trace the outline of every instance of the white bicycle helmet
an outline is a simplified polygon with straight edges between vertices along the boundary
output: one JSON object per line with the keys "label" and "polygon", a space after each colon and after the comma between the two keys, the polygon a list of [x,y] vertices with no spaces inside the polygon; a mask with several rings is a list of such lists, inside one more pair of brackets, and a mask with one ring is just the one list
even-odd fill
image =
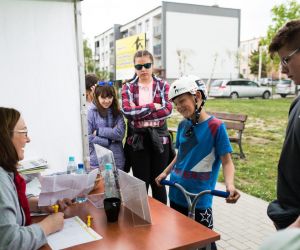
{"label": "white bicycle helmet", "polygon": [[186,76],[183,76],[173,82],[170,87],[169,96],[169,100],[172,101],[176,97],[185,93],[190,93],[193,95],[195,95],[197,91],[200,91],[204,100],[206,100],[207,96],[207,91],[205,83],[196,76],[190,75]]}

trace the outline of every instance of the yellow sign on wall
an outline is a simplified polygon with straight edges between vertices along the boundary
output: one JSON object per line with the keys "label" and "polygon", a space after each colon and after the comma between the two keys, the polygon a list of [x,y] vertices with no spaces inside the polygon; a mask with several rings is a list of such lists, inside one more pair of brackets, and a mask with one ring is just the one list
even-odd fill
{"label": "yellow sign on wall", "polygon": [[117,40],[116,43],[116,76],[117,80],[122,80],[131,78],[134,72],[133,57],[136,51],[145,49],[146,41],[146,37],[145,33],[141,33],[141,34],[136,35]]}

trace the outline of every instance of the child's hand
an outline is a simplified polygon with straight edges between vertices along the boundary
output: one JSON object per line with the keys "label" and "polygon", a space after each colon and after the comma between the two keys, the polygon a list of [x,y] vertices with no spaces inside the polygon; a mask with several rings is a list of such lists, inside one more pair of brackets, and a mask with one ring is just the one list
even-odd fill
{"label": "child's hand", "polygon": [[229,203],[236,203],[239,198],[240,198],[240,194],[239,193],[232,184],[231,186],[229,186],[227,187],[227,191],[231,193],[230,194],[228,198],[226,198],[226,202]]}
{"label": "child's hand", "polygon": [[168,175],[164,172],[162,172],[158,177],[157,176],[155,180],[157,184],[157,185],[161,187],[163,185],[160,184],[161,180],[165,179],[167,176]]}

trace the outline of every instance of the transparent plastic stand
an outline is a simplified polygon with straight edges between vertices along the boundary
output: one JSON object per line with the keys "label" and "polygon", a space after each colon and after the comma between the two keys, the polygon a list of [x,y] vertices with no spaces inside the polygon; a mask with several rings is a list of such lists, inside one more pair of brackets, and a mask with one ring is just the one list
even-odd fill
{"label": "transparent plastic stand", "polygon": [[[126,211],[124,212],[128,212],[131,214],[132,220],[134,226],[143,226],[151,224],[151,217],[148,200],[148,196],[145,182],[128,174],[121,170],[117,170],[114,158],[112,151],[99,145],[94,144],[95,149],[98,160],[100,172],[103,177],[104,175],[104,167],[106,163],[111,163],[113,166],[116,182],[117,188],[120,190],[122,203]],[[94,203],[94,206],[99,208],[103,207],[103,194],[97,195],[99,196],[89,197],[90,202]]]}
{"label": "transparent plastic stand", "polygon": [[145,226],[151,224],[151,217],[148,200],[148,196],[146,188],[145,182],[128,174],[121,170],[118,170],[119,180],[120,187],[123,205],[131,213],[132,221],[134,226]]}

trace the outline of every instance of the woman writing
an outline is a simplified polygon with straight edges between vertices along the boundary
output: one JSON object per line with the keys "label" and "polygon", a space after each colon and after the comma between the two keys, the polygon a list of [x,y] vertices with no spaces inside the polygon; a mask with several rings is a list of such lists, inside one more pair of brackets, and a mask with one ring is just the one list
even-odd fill
{"label": "woman writing", "polygon": [[146,50],[141,51],[137,51],[133,58],[136,77],[123,85],[122,92],[122,109],[123,113],[128,120],[128,131],[125,146],[125,154],[126,162],[129,158],[132,168],[134,176],[146,182],[147,189],[151,186],[153,197],[161,202],[166,203],[167,199],[166,195],[166,191],[164,187],[158,187],[155,183],[155,177],[167,166],[169,161],[174,156],[170,156],[171,139],[167,128],[166,119],[171,113],[172,109],[172,105],[168,100],[168,95],[169,87],[168,83],[153,75],[153,57],[151,53]]}
{"label": "woman writing", "polygon": [[[0,181],[1,185],[0,194],[0,249],[37,249],[47,243],[46,236],[62,229],[64,220],[64,214],[60,212],[50,215],[37,224],[31,224],[30,211],[35,212],[52,212],[50,207],[38,208],[38,199],[34,197],[27,199],[25,192],[26,184],[23,178],[19,174],[17,170],[18,162],[24,158],[24,149],[26,144],[30,142],[26,125],[19,112],[15,109],[0,107]],[[60,208],[63,210],[67,204],[59,202]]]}

